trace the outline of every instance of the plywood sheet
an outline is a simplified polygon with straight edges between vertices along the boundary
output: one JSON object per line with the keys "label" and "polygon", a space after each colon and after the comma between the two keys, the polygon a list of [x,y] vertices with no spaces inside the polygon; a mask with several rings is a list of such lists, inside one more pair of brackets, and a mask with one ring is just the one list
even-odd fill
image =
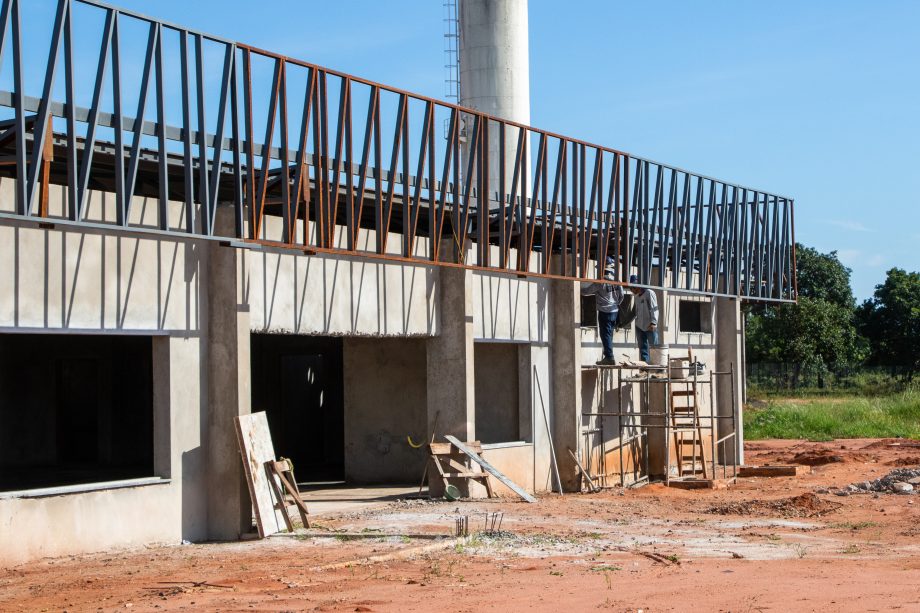
{"label": "plywood sheet", "polygon": [[265,411],[235,417],[236,430],[249,490],[255,513],[257,527],[260,537],[264,538],[287,529],[281,511],[274,510],[274,499],[265,462],[276,460]]}

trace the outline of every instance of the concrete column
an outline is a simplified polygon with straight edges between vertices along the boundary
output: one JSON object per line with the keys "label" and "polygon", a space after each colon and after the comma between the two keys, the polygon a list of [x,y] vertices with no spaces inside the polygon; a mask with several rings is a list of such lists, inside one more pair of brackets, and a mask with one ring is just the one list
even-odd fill
{"label": "concrete column", "polygon": [[[551,315],[550,328],[552,397],[551,418],[552,441],[554,445],[564,491],[579,491],[580,481],[575,464],[566,450],[570,448],[577,453],[579,443],[580,409],[582,394],[580,315],[580,294],[578,282],[554,279],[551,283]],[[558,488],[554,481],[553,488]]]}
{"label": "concrete column", "polygon": [[[740,300],[733,298],[715,298],[716,370],[722,373],[734,367],[734,386],[728,376],[719,376],[716,388],[716,405],[718,417],[729,417],[735,414],[736,435],[734,444],[725,444],[725,455],[719,458],[721,462],[730,463],[736,460],[740,464],[744,462],[743,449],[742,392],[744,377],[743,344],[744,335],[743,320],[740,309]],[[724,437],[731,429],[731,420],[720,418],[718,439]]]}
{"label": "concrete column", "polygon": [[[462,441],[475,440],[475,405],[472,291],[472,272],[464,269],[445,267],[439,270],[438,335],[427,340],[427,435],[429,440],[434,432],[437,441],[444,441],[443,436],[450,433]],[[437,496],[441,495],[443,483],[436,479],[432,479],[433,467],[429,466],[429,483],[431,494]]]}
{"label": "concrete column", "polygon": [[436,437],[442,441],[445,434],[451,434],[464,441],[475,438],[475,396],[473,352],[472,271],[456,268],[442,268],[440,272],[439,293],[439,334],[427,341],[427,396],[428,434],[430,439],[437,416]]}
{"label": "concrete column", "polygon": [[208,365],[207,451],[208,471],[207,495],[208,537],[217,540],[236,539],[251,528],[251,507],[236,436],[234,417],[251,413],[250,339],[250,321],[248,299],[246,295],[248,268],[247,251],[213,243],[207,246],[209,264],[207,290],[208,335],[207,353]]}

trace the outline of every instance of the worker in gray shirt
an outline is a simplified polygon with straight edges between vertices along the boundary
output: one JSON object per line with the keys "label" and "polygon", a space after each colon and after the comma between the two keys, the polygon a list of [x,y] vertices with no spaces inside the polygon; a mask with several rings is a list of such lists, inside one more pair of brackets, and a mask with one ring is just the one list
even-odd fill
{"label": "worker in gray shirt", "polygon": [[[597,365],[615,365],[616,361],[613,356],[613,334],[617,321],[619,305],[623,298],[623,289],[619,286],[606,283],[594,282],[596,283],[582,283],[581,290],[581,296],[594,295],[596,302],[598,330],[603,346],[603,355],[601,360],[597,361]],[[615,262],[613,258],[607,256],[604,274],[604,279],[608,281],[615,281]]]}
{"label": "worker in gray shirt", "polygon": [[[640,351],[640,359],[648,363],[650,359],[649,352],[649,345],[657,345],[657,326],[659,309],[655,292],[646,288],[630,287],[630,291],[636,295],[635,311],[636,315],[636,328],[637,340]],[[638,283],[637,275],[631,275],[630,284]]]}

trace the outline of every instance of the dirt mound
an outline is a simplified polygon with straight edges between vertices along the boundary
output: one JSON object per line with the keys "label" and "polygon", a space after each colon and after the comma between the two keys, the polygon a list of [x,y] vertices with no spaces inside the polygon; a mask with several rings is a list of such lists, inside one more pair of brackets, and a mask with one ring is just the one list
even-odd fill
{"label": "dirt mound", "polygon": [[886,465],[891,466],[901,467],[914,466],[920,466],[920,456],[908,456],[899,458],[886,462]]}
{"label": "dirt mound", "polygon": [[778,514],[784,517],[816,517],[836,510],[841,507],[841,503],[824,500],[812,493],[805,493],[798,496],[771,501],[759,500],[732,502],[709,508],[706,512],[715,514],[730,515],[774,515]]}
{"label": "dirt mound", "polygon": [[789,463],[794,464],[799,464],[811,466],[819,466],[833,463],[850,462],[868,462],[878,459],[873,456],[861,453],[852,453],[845,451],[837,451],[824,448],[819,448],[801,452],[792,457]]}
{"label": "dirt mound", "polygon": [[835,453],[827,449],[816,449],[802,452],[797,454],[792,458],[790,463],[795,464],[799,464],[811,466],[816,466],[845,461],[843,456]]}
{"label": "dirt mound", "polygon": [[920,441],[909,439],[888,438],[875,441],[861,448],[864,449],[881,449],[902,447],[903,448],[920,448]]}

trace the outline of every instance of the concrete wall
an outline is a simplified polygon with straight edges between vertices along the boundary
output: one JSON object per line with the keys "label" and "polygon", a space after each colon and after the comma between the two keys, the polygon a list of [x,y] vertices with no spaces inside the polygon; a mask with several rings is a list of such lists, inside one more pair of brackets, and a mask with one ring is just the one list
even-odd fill
{"label": "concrete wall", "polygon": [[343,346],[345,408],[345,474],[347,480],[359,483],[417,482],[423,471],[428,452],[426,447],[415,449],[408,444],[406,436],[411,436],[416,443],[430,441],[426,433],[427,397],[425,340],[416,339],[381,339],[345,338]]}
{"label": "concrete wall", "polygon": [[530,343],[548,343],[549,282],[541,279],[524,279],[503,275],[477,272],[473,275],[472,294],[474,333],[476,340],[505,340]]}
{"label": "concrete wall", "polygon": [[[252,251],[249,266],[250,277],[246,298],[249,305],[252,330],[260,332],[278,332],[302,334],[372,336],[432,336],[438,334],[436,288],[440,272],[437,267],[415,264],[319,254],[308,257],[299,252]],[[370,251],[377,242],[373,231],[361,231],[357,248]],[[388,241],[388,252],[393,253],[399,249],[401,237],[392,234]],[[423,253],[427,248],[427,241],[419,238],[416,251]],[[281,223],[276,218],[266,218],[266,226],[272,227]],[[344,244],[344,233],[338,233],[339,244]]]}
{"label": "concrete wall", "polygon": [[[232,372],[223,359],[210,359],[210,315],[220,308],[236,316],[240,312],[235,277],[223,303],[219,291],[209,285],[209,270],[216,252],[237,271],[237,251],[195,239],[117,234],[89,229],[47,228],[0,219],[0,258],[8,272],[0,277],[0,332],[138,334],[153,336],[154,475],[141,483],[122,488],[120,483],[52,488],[0,495],[0,564],[10,564],[42,556],[76,553],[155,542],[238,537],[250,517],[248,496],[239,489],[241,468],[229,416],[248,409],[245,404],[226,407],[222,399],[209,399],[209,387],[228,387],[210,379],[216,374]],[[88,220],[114,220],[114,195],[91,191],[87,216]],[[156,207],[152,201],[135,197],[130,221],[156,228]],[[15,182],[0,179],[0,210],[12,210]],[[51,213],[61,213],[61,186],[51,186]],[[182,218],[173,202],[171,224],[181,228]],[[229,328],[224,336],[239,334],[238,328]],[[232,402],[249,396],[244,389]]]}
{"label": "concrete wall", "polygon": [[120,489],[109,489],[79,494],[36,498],[0,499],[0,565],[13,565],[37,558],[101,550],[114,547],[123,547],[154,542],[178,542],[181,537],[180,507],[176,502],[178,484],[166,482],[162,484]]}
{"label": "concrete wall", "polygon": [[206,391],[198,383],[205,375],[207,361],[202,359],[204,348],[200,338],[154,337],[154,478],[136,487],[108,487],[88,492],[89,487],[54,488],[12,496],[0,494],[0,565],[11,565],[37,558],[156,543],[175,543],[183,539],[195,541],[208,538],[207,490],[207,423],[199,408]]}

